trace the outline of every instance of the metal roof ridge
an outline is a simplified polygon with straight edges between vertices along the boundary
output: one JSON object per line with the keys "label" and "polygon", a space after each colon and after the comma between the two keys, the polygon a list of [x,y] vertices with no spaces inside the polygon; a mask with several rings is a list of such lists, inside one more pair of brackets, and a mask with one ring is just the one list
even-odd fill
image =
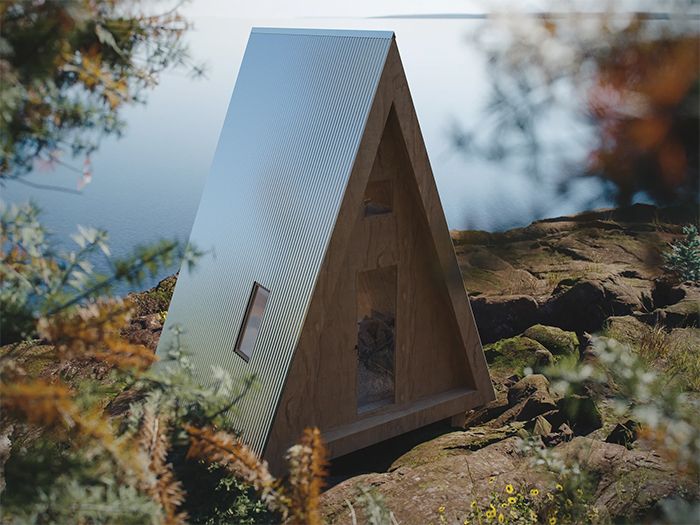
{"label": "metal roof ridge", "polygon": [[390,39],[394,37],[394,32],[385,30],[340,29],[306,28],[289,28],[267,27],[253,27],[250,33],[265,34],[277,34],[296,35],[319,36],[356,37],[367,38]]}

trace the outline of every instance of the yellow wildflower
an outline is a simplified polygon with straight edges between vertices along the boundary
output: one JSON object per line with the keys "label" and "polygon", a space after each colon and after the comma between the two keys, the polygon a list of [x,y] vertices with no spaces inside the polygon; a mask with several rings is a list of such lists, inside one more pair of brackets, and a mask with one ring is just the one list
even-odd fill
{"label": "yellow wildflower", "polygon": [[569,507],[573,505],[573,502],[569,499],[567,498],[565,502],[565,504],[568,508]]}
{"label": "yellow wildflower", "polygon": [[512,484],[507,484],[505,488],[505,490],[508,494],[512,494],[514,492],[514,488]]}
{"label": "yellow wildflower", "polygon": [[503,508],[505,508],[509,505],[505,502],[504,502],[499,505]]}
{"label": "yellow wildflower", "polygon": [[538,496],[539,494],[539,490],[536,488],[532,488],[529,492],[531,496]]}
{"label": "yellow wildflower", "polygon": [[510,496],[512,497],[508,497],[508,503],[511,505],[515,504],[517,502],[517,498]]}
{"label": "yellow wildflower", "polygon": [[504,523],[505,519],[504,515],[501,512],[498,517],[498,522],[500,523]]}
{"label": "yellow wildflower", "polygon": [[488,481],[489,485],[492,485],[495,481],[496,478],[492,476],[493,477],[490,477]]}
{"label": "yellow wildflower", "polygon": [[550,517],[548,521],[549,525],[556,525],[557,521],[557,518],[553,516],[551,517]]}
{"label": "yellow wildflower", "polygon": [[477,504],[476,500],[472,500],[471,504],[471,508],[476,510]]}
{"label": "yellow wildflower", "polygon": [[495,517],[496,515],[496,511],[495,509],[491,509],[487,511],[486,511],[485,515],[488,520],[489,518],[489,520]]}
{"label": "yellow wildflower", "polygon": [[463,521],[463,525],[470,525],[470,521],[467,519],[466,519]]}
{"label": "yellow wildflower", "polygon": [[576,491],[577,495],[581,497],[582,495],[583,497],[583,492],[581,488],[578,488]]}
{"label": "yellow wildflower", "polygon": [[557,483],[556,485],[556,489],[559,491],[563,491],[563,486],[561,484]]}
{"label": "yellow wildflower", "polygon": [[530,510],[530,519],[535,522],[536,522],[538,517],[536,513],[532,510]]}
{"label": "yellow wildflower", "polygon": [[554,501],[554,499],[555,499],[553,494],[549,493],[547,493],[547,497],[549,501]]}
{"label": "yellow wildflower", "polygon": [[438,512],[440,513],[444,513],[445,511],[445,506],[441,506],[438,508]]}

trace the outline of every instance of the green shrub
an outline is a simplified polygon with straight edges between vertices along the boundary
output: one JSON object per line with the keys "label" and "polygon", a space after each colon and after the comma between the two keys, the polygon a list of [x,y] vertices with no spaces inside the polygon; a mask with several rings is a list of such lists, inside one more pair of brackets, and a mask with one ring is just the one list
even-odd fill
{"label": "green shrub", "polygon": [[670,251],[663,255],[667,268],[675,273],[684,280],[692,281],[696,282],[700,281],[700,238],[698,235],[698,228],[694,225],[689,225],[683,228],[685,239],[670,244]]}

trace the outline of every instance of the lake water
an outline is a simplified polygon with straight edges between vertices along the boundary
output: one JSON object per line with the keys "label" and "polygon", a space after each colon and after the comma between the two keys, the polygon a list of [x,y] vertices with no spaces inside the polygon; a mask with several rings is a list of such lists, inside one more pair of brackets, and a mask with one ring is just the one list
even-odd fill
{"label": "lake water", "polygon": [[[220,131],[251,26],[356,28],[394,30],[449,225],[452,229],[503,229],[526,224],[537,218],[579,211],[588,205],[595,188],[582,191],[576,199],[563,202],[552,188],[535,185],[522,169],[472,158],[451,150],[449,138],[453,121],[468,127],[477,126],[489,91],[482,54],[470,44],[469,37],[482,20],[343,19],[241,20],[204,17],[193,19],[194,27],[187,36],[193,59],[207,63],[206,78],[192,79],[182,70],[163,74],[159,85],[148,94],[148,104],[124,109],[122,115],[128,124],[123,138],[108,137],[92,157],[93,181],[80,195],[32,188],[11,181],[3,191],[4,201],[17,202],[33,199],[44,209],[44,223],[55,233],[56,241],[70,243],[69,236],[78,224],[104,228],[109,232],[111,249],[116,256],[127,254],[135,245],[148,243],[164,237],[187,240]],[[53,171],[31,173],[27,181],[76,189],[78,174],[59,166]],[[79,167],[83,159],[63,159]],[[565,131],[567,119],[555,124]]]}

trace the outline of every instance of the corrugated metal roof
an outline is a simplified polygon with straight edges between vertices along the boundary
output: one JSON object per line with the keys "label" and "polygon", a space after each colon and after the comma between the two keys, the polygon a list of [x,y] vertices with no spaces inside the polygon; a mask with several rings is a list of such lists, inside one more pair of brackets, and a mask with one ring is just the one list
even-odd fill
{"label": "corrugated metal roof", "polygon": [[[262,451],[300,332],[393,36],[393,32],[314,30],[259,28],[251,32],[210,173],[205,186],[190,239],[199,249],[212,250],[197,266],[193,273],[180,273],[159,348],[161,354],[172,342],[171,326],[178,325],[185,331],[180,337],[183,347],[193,353],[193,363],[200,377],[207,378],[212,365],[219,365],[240,379],[252,373],[257,376],[261,387],[244,398],[233,421],[245,439],[258,453]],[[251,360],[247,363],[233,350],[254,280],[271,291]]]}

